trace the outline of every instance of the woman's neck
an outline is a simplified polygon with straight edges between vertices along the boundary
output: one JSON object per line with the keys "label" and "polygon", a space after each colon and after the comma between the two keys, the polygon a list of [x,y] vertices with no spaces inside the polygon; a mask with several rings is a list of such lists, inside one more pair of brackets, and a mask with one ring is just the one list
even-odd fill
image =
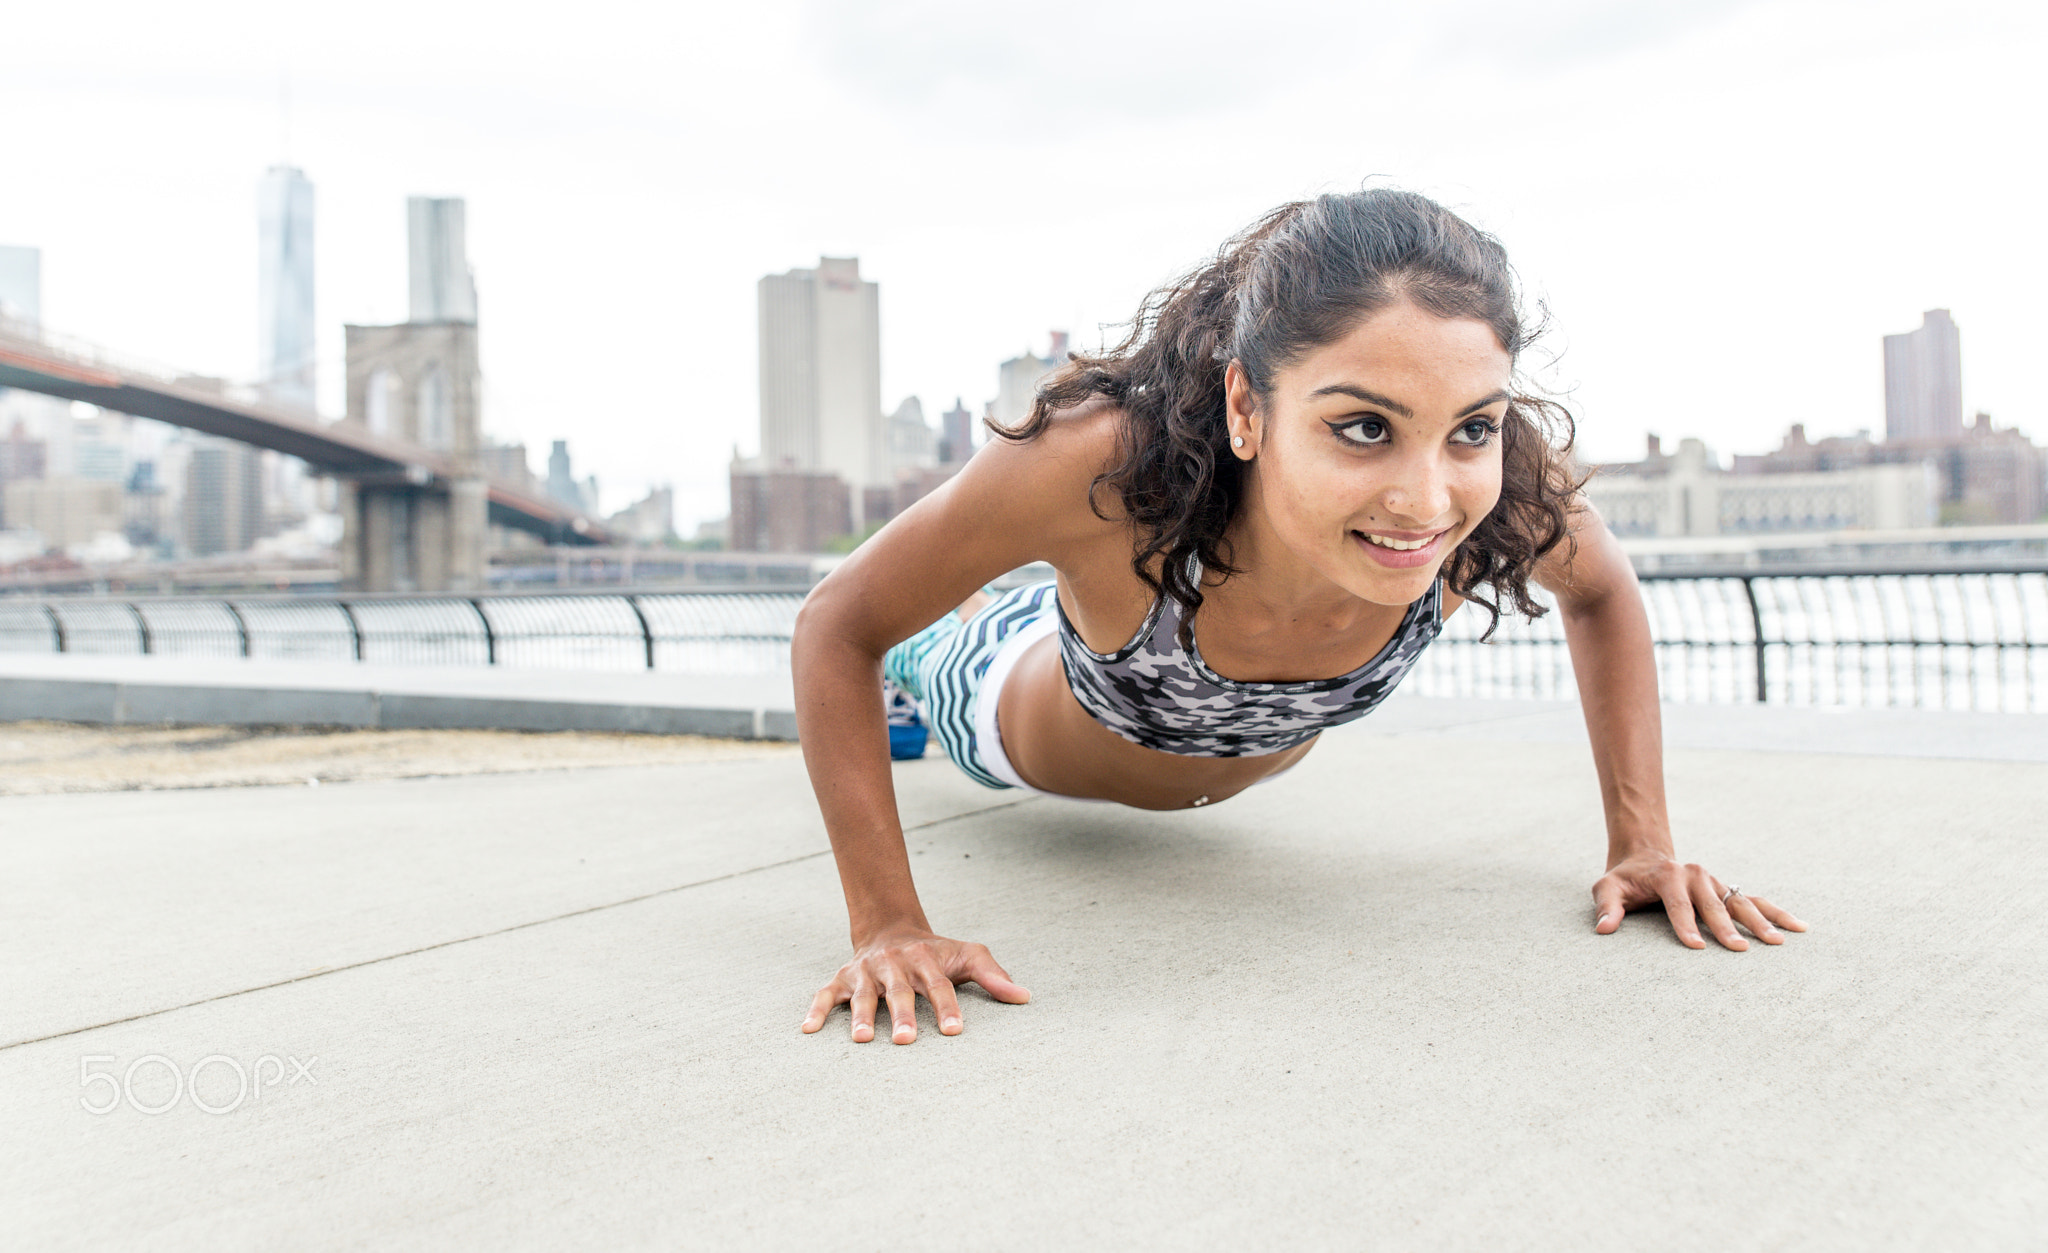
{"label": "woman's neck", "polygon": [[1341,628],[1380,611],[1381,607],[1371,605],[1302,558],[1245,510],[1225,534],[1231,564],[1241,572],[1217,587],[1204,586],[1205,606],[1221,602],[1225,614],[1246,624],[1274,625],[1311,619]]}

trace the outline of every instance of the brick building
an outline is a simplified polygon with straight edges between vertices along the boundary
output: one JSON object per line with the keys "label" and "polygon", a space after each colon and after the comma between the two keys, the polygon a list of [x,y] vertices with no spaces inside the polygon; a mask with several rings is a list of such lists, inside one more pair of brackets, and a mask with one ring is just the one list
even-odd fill
{"label": "brick building", "polygon": [[830,472],[789,468],[767,469],[752,461],[734,460],[729,476],[731,508],[728,547],[737,552],[821,553],[830,542],[853,531],[852,493],[844,479]]}

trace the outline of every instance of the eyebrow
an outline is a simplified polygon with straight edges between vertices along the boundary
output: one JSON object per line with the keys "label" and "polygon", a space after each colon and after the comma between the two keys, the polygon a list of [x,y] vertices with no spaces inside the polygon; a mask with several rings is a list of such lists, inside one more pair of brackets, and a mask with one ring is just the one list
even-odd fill
{"label": "eyebrow", "polygon": [[[1343,395],[1390,410],[1400,416],[1412,419],[1415,415],[1409,407],[1388,397],[1351,384],[1338,383],[1326,386],[1309,393],[1309,399],[1330,395]],[[1498,390],[1467,406],[1459,414],[1464,416],[1502,400],[1511,399],[1510,393],[1505,390]]]}

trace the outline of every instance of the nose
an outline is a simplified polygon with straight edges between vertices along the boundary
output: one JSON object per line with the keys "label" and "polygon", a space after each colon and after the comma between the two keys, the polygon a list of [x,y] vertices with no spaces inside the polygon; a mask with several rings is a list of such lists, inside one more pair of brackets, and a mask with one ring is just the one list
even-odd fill
{"label": "nose", "polygon": [[1393,476],[1381,495],[1381,503],[1390,515],[1389,522],[1394,525],[1423,529],[1444,517],[1450,510],[1449,478],[1439,449],[1412,449],[1392,467]]}

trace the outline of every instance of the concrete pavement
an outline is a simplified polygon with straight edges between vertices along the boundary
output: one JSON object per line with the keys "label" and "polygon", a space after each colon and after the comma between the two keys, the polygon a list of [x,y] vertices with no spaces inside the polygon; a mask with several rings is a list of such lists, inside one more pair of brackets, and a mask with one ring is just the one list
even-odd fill
{"label": "concrete pavement", "polygon": [[[1684,950],[1655,913],[1594,937],[1587,894],[1603,848],[1589,755],[1562,707],[1400,700],[1327,740],[1285,779],[1204,811],[1155,814],[979,790],[937,757],[897,768],[923,899],[941,930],[986,942],[1036,999],[1014,1008],[966,991],[967,1032],[902,1046],[849,1043],[844,1012],[813,1038],[795,1031],[810,994],[844,956],[844,914],[800,763],[793,759],[403,782],[0,799],[0,1119],[0,1233],[10,1248],[575,1246],[1020,1248],[1049,1246],[1473,1248],[2031,1248],[2048,1225],[2046,870],[2042,719],[1702,717],[1673,710],[1669,775],[1682,852],[1801,913],[1815,930],[1747,953]],[[277,1076],[230,1113],[83,1109],[127,1088],[147,1108],[208,1056]],[[224,1108],[237,1092],[229,1064],[201,1067],[203,1101]]]}

